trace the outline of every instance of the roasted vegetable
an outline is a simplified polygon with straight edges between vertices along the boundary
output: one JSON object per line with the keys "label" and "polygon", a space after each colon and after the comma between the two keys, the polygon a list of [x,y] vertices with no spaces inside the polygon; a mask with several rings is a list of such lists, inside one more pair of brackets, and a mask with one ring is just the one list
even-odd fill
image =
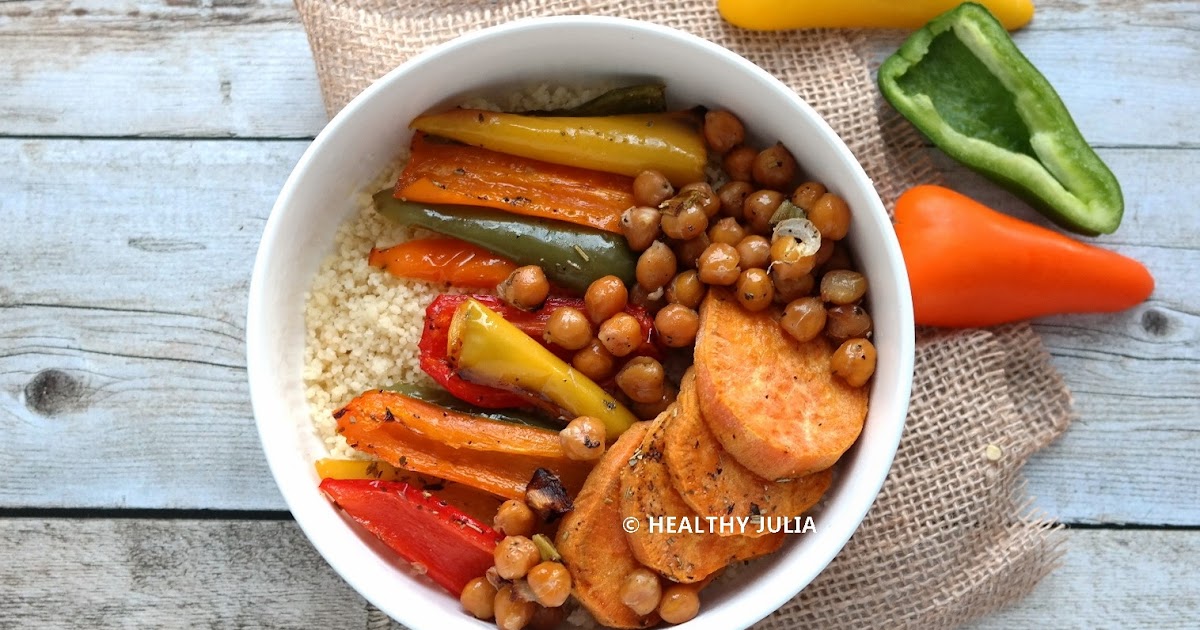
{"label": "roasted vegetable", "polygon": [[591,117],[541,117],[468,109],[458,109],[418,117],[409,125],[412,129],[505,153],[555,163],[635,177],[644,170],[656,170],[663,173],[677,186],[704,179],[707,150],[697,124],[688,113],[639,114]]}
{"label": "roasted vegetable", "polygon": [[471,579],[481,576],[493,564],[493,551],[501,536],[486,524],[456,509],[423,489],[406,483],[371,480],[343,480],[328,478],[321,482],[320,489],[329,499],[413,566],[456,597]]}
{"label": "roasted vegetable", "polygon": [[539,110],[520,112],[527,115],[542,116],[610,116],[616,115],[661,113],[666,111],[665,85],[660,84],[643,84],[631,86],[614,88],[605,92],[594,98],[574,107],[551,110]]}
{"label": "roasted vegetable", "polygon": [[631,284],[635,276],[636,257],[622,236],[562,222],[519,216],[498,210],[455,205],[410,203],[394,198],[392,189],[378,192],[374,197],[376,209],[383,215],[399,223],[423,228],[472,243],[511,260],[519,265],[539,265],[551,282],[566,289],[582,294],[593,280],[612,274]]}
{"label": "roasted vegetable", "polygon": [[1154,279],[1141,263],[1116,253],[1073,240],[1067,236],[1000,213],[954,191],[939,186],[918,186],[904,193],[896,203],[895,230],[908,269],[916,323],[934,326],[965,327],[986,326],[1060,313],[1120,311],[1147,300],[1154,288]]}
{"label": "roasted vegetable", "polygon": [[421,132],[413,137],[409,159],[396,184],[394,197],[418,203],[459,204],[490,207],[516,214],[568,222],[614,233],[621,233],[619,222],[622,213],[633,204],[632,178],[622,175],[562,165],[501,153],[478,147],[429,139]]}
{"label": "roasted vegetable", "polygon": [[1084,234],[1110,233],[1116,230],[1123,216],[1123,196],[1116,178],[1082,136],[1062,101],[1045,77],[1025,58],[999,22],[980,4],[965,3],[935,19],[914,34],[879,68],[878,85],[889,102],[949,156],[1014,192],[1063,227]]}
{"label": "roasted vegetable", "polygon": [[506,278],[517,266],[511,261],[476,245],[455,238],[445,237],[435,237],[407,241],[384,249],[372,248],[367,261],[372,266],[381,268],[396,277],[448,284],[455,287],[474,289],[493,289]]}
{"label": "roasted vegetable", "polygon": [[867,389],[851,387],[831,373],[830,361],[835,347],[823,336],[802,343],[785,333],[769,311],[750,313],[741,308],[733,295],[725,288],[711,287],[700,309],[700,326],[695,348],[696,388],[705,421],[722,445],[745,467],[767,480],[792,479],[830,468],[857,439],[867,413]]}
{"label": "roasted vegetable", "polygon": [[[702,531],[656,531],[645,523],[626,535],[635,557],[642,563],[672,581],[683,583],[695,583],[703,580],[731,563],[764,555],[779,549],[786,536],[783,532],[768,533],[755,537],[741,535],[721,536]],[[679,407],[674,405],[655,419],[637,451],[622,470],[619,502],[623,519],[639,519],[639,523],[652,518],[670,519],[676,522],[696,519],[697,515],[675,490],[663,459],[665,442],[664,435],[666,427],[678,415]]]}
{"label": "roasted vegetable", "polygon": [[458,509],[483,522],[490,522],[494,518],[501,503],[496,496],[462,484],[451,482],[438,478],[419,474],[393,466],[383,461],[374,460],[322,458],[314,464],[318,475],[321,479],[359,479],[403,482],[423,490],[437,493],[438,497]]}
{"label": "roasted vegetable", "polygon": [[552,472],[543,468],[538,468],[526,488],[525,502],[545,523],[552,523],[571,510],[573,506],[572,501],[558,477]]}
{"label": "roasted vegetable", "polygon": [[380,458],[397,467],[465,484],[505,498],[524,500],[526,487],[537,468],[545,468],[556,473],[569,493],[577,491],[590,468],[588,464],[568,459],[562,451],[556,432],[501,422],[451,411],[389,391],[373,390],[359,396],[334,414],[338,424],[338,431],[352,447]]}
{"label": "roasted vegetable", "polygon": [[574,509],[564,517],[555,540],[555,545],[572,577],[574,595],[601,625],[616,628],[648,628],[659,621],[656,613],[640,617],[621,602],[620,591],[628,574],[642,566],[633,556],[623,528],[619,503],[614,499],[620,492],[620,474],[640,444],[649,423],[639,422],[624,433],[599,461],[574,501]]}
{"label": "roasted vegetable", "polygon": [[[396,383],[383,388],[433,405],[469,415],[484,417],[495,420],[533,427],[557,431],[561,429],[561,423],[539,413],[511,408],[495,409],[473,405],[457,397],[445,389],[435,386],[417,385],[406,383]],[[445,320],[448,325],[452,311]]]}
{"label": "roasted vegetable", "polygon": [[611,395],[495,312],[474,299],[468,299],[457,308],[448,331],[447,356],[455,371],[467,380],[539,398],[549,405],[562,410],[564,417],[592,416],[604,422],[609,438],[615,438],[638,419]]}
{"label": "roasted vegetable", "polygon": [[[663,456],[674,488],[691,509],[703,517],[733,518],[761,516],[775,518],[800,516],[819,501],[831,483],[832,475],[829,469],[783,483],[762,478],[741,465],[717,440],[704,421],[696,391],[694,369],[686,374],[681,385],[677,403],[677,413],[663,428]],[[747,528],[746,536],[760,535],[756,524]],[[717,531],[718,535],[740,533]]]}
{"label": "roasted vegetable", "polygon": [[[822,28],[872,28],[913,29],[918,28],[938,15],[960,4],[961,0],[911,0],[904,2],[885,0],[790,0],[783,2],[776,0],[718,0],[717,5],[722,17],[738,27],[759,30],[776,30]],[[1034,13],[1032,0],[981,0],[982,4],[992,11],[1008,29],[1018,29],[1028,24]]]}
{"label": "roasted vegetable", "polygon": [[[540,398],[532,398],[526,393],[519,394],[464,380],[454,370],[447,355],[449,326],[458,307],[468,299],[474,299],[500,315],[534,340],[541,343],[564,360],[570,357],[571,353],[546,342],[544,336],[549,318],[556,309],[563,307],[584,309],[584,300],[576,298],[551,297],[537,310],[525,311],[509,306],[494,296],[484,295],[441,294],[427,307],[423,332],[419,344],[421,368],[435,381],[455,396],[472,405],[493,409],[536,406],[542,403]],[[642,328],[642,344],[632,355],[657,357],[660,353],[651,341],[653,322],[645,310],[634,305],[627,305],[625,312],[636,318]]]}

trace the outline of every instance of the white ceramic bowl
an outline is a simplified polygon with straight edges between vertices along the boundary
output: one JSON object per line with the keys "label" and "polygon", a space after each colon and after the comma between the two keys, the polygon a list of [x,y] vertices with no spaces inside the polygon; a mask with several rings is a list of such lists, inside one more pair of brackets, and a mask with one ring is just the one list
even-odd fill
{"label": "white ceramic bowl", "polygon": [[904,265],[889,220],[870,182],[853,156],[827,124],[791,90],[748,61],[714,44],[680,32],[642,22],[590,17],[530,19],[464,36],[413,59],[375,83],[334,118],[307,150],[287,181],[269,217],[259,249],[250,290],[247,329],[248,372],[254,411],[269,466],[297,523],[332,567],[369,602],[414,630],[495,627],[463,615],[457,600],[429,584],[413,579],[389,551],[342,516],[319,492],[312,463],[326,454],[310,423],[302,381],[304,333],[303,298],[321,259],[331,250],[336,227],[355,212],[354,194],[377,175],[411,137],[405,123],[422,112],[460,102],[466,97],[548,80],[582,83],[589,81],[657,79],[665,81],[675,104],[721,106],[737,113],[761,142],[783,140],[807,174],[845,197],[854,212],[849,238],[871,286],[869,308],[874,318],[878,362],[865,429],[855,447],[841,460],[841,475],[815,519],[817,532],[793,536],[783,550],[757,563],[739,583],[719,585],[704,591],[702,613],[685,627],[734,628],[747,626],[771,613],[808,584],[839,552],[871,506],[886,476],[901,434],[909,397],[914,347],[911,303]]}

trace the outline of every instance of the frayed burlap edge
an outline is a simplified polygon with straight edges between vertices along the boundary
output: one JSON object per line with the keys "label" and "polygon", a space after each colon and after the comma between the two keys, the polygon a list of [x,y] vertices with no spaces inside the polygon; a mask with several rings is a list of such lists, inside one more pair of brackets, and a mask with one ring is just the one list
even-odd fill
{"label": "frayed burlap edge", "polygon": [[[756,627],[763,628],[952,628],[1023,598],[1058,563],[1062,540],[1052,522],[1032,511],[1019,472],[1028,457],[1059,436],[1073,418],[1070,395],[1033,330],[1025,323],[989,330],[919,331],[912,404],[904,436],[887,482],[866,520],[834,562],[799,595]],[[719,19],[709,0],[664,3],[651,0],[601,1],[573,0],[429,0],[422,2],[296,0],[313,52],[326,109],[331,116],[373,81],[420,51],[466,32],[524,17],[579,14],[610,15],[645,20],[688,31],[731,49],[783,80],[824,116],[863,165],[888,207],[908,186],[940,181],[915,130],[881,101],[863,50],[868,33],[848,31],[749,32],[734,28]],[[999,448],[999,460],[987,458],[989,444]]]}

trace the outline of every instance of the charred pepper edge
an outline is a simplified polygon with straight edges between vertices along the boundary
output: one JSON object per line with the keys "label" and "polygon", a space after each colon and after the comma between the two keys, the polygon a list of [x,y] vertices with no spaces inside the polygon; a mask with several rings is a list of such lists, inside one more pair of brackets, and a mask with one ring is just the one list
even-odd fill
{"label": "charred pepper edge", "polygon": [[[1113,233],[1123,217],[1123,197],[1117,179],[1083,137],[1056,91],[1016,46],[1003,27],[985,7],[974,3],[966,3],[941,15],[910,36],[896,53],[883,62],[878,74],[878,85],[887,100],[947,155],[1009,189],[1062,227],[1083,234]],[[898,84],[900,78],[923,62],[935,38],[945,35],[957,38],[990,72],[991,77],[1013,96],[1018,115],[1031,131],[1029,140],[1037,159],[958,132],[942,118],[929,94],[911,94]]]}

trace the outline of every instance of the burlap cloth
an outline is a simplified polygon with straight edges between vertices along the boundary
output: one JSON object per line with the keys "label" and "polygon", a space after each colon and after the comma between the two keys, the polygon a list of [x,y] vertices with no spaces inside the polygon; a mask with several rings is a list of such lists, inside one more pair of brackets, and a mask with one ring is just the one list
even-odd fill
{"label": "burlap cloth", "polygon": [[[1024,597],[1055,565],[1062,551],[1053,524],[1032,513],[1018,472],[1029,456],[1056,438],[1073,419],[1070,395],[1037,337],[1027,323],[995,329],[946,332],[919,330],[912,401],[904,436],[888,480],[864,523],[831,565],[808,587],[757,628],[951,628],[987,614]],[[296,0],[313,51],[326,107],[331,116],[369,84],[414,54],[466,32],[528,16],[591,14],[641,19],[691,32],[737,52],[783,80],[824,116],[862,163],[887,205],[909,186],[938,180],[915,131],[881,102],[862,48],[869,33],[838,31],[758,33],[739,30],[721,21],[711,0],[597,0]]]}

